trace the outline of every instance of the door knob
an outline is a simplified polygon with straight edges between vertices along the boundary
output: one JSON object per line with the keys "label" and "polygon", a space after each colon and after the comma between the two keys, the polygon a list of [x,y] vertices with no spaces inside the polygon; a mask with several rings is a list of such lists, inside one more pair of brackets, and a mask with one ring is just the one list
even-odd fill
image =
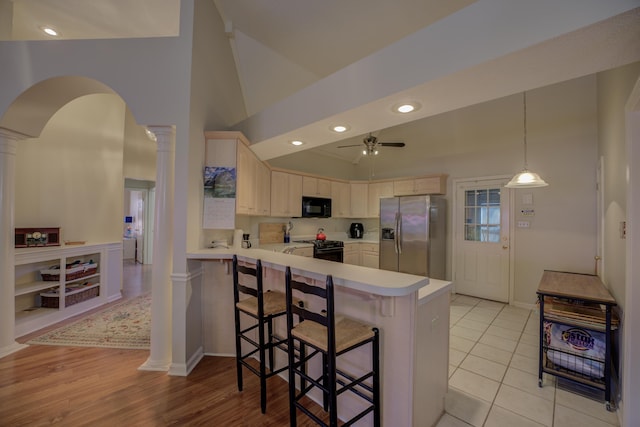
{"label": "door knob", "polygon": [[507,248],[508,250],[508,246],[504,245],[501,247],[506,250]]}

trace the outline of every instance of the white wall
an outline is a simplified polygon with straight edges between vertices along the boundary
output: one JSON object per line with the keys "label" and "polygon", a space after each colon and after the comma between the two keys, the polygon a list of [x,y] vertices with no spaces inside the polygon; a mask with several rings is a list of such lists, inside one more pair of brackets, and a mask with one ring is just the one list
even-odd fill
{"label": "white wall", "polygon": [[236,71],[230,44],[225,32],[225,27],[213,2],[200,0],[195,3],[196,10],[194,15],[193,50],[191,77],[191,100],[189,157],[186,169],[188,184],[188,194],[187,231],[188,239],[187,246],[193,248],[202,247],[203,174],[205,147],[204,131],[229,129],[231,125],[244,117],[245,111],[241,90]]}
{"label": "white wall", "polygon": [[199,298],[201,286],[201,281],[198,262],[187,263],[185,255],[186,248],[200,247],[202,239],[203,173],[205,140],[203,131],[227,129],[235,122],[244,117],[245,111],[229,42],[224,31],[224,25],[213,2],[206,0],[196,0],[188,14],[183,5],[181,30],[185,36],[188,30],[189,38],[192,42],[189,52],[190,87],[185,93],[189,93],[189,132],[184,137],[178,133],[176,143],[176,190],[174,208],[174,273],[190,272],[184,277],[189,280],[184,288],[177,284],[180,279],[174,279],[174,340],[173,363],[187,365],[197,355],[202,342],[202,310],[211,308],[202,306]]}
{"label": "white wall", "polygon": [[640,63],[635,63],[628,66],[598,74],[598,99],[599,113],[598,117],[599,133],[599,155],[604,158],[604,247],[603,261],[604,265],[604,275],[603,280],[619,303],[623,310],[625,306],[625,240],[621,239],[619,231],[620,222],[626,220],[626,208],[627,204],[626,195],[627,188],[625,134],[625,120],[624,107],[632,88],[640,73]]}
{"label": "white wall", "polygon": [[137,180],[155,182],[156,176],[156,168],[157,146],[156,142],[149,139],[146,134],[143,126],[139,125],[135,120],[130,110],[126,109],[124,129],[125,131],[123,166],[124,177]]}
{"label": "white wall", "polygon": [[[626,277],[625,270],[630,271],[626,266],[627,251],[627,243],[620,235],[619,226],[621,221],[633,222],[639,218],[627,218],[627,194],[628,189],[625,110],[625,105],[634,86],[640,76],[640,63],[635,63],[628,66],[598,74],[599,138],[598,150],[604,164],[604,177],[603,190],[604,194],[603,271],[602,280],[609,289],[618,303],[623,318],[630,319],[629,313],[624,317],[627,310],[635,312],[640,309],[637,305],[637,297],[627,294],[625,287],[628,280],[637,284],[637,278]],[[637,376],[637,372],[626,373],[637,365],[637,360],[625,360],[624,355],[636,354],[638,346],[638,333],[633,331],[633,325],[622,322],[619,332],[619,352],[621,359],[619,364],[621,389],[626,393],[622,395],[621,413],[629,417],[638,417],[637,402],[638,384],[631,382],[631,375]],[[630,420],[625,420],[625,426],[636,425]],[[634,189],[639,185],[634,181]]]}
{"label": "white wall", "polygon": [[62,107],[50,120],[39,138],[20,141],[17,145],[15,227],[60,226],[62,240],[82,240],[94,243],[120,241],[122,232],[123,194],[124,190],[123,171],[124,102],[116,95],[98,94],[79,98]]}

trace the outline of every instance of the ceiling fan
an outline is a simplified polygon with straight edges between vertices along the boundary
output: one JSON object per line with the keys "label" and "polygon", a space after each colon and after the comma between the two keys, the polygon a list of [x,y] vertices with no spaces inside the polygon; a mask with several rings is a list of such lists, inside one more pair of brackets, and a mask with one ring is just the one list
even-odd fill
{"label": "ceiling fan", "polygon": [[[405,146],[405,142],[378,142],[378,138],[374,136],[370,132],[363,140],[364,147],[362,151],[362,155],[378,155],[379,153],[378,147],[384,146],[391,147],[396,147],[401,148]],[[360,146],[360,144],[353,145],[347,145],[339,146],[336,148],[340,148],[355,147]]]}

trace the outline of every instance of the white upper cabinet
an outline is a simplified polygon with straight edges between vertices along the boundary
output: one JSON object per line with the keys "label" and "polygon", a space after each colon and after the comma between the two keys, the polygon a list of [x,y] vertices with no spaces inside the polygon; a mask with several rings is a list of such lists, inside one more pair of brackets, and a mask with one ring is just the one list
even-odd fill
{"label": "white upper cabinet", "polygon": [[368,207],[368,216],[374,218],[379,216],[380,202],[380,198],[387,197],[394,197],[394,185],[393,181],[387,181],[385,182],[373,182],[369,184]]}
{"label": "white upper cabinet", "polygon": [[282,217],[300,217],[302,213],[302,187],[303,183],[302,176],[279,171],[271,171],[271,216]]}
{"label": "white upper cabinet", "polygon": [[366,183],[353,183],[353,181],[350,185],[351,190],[351,194],[350,198],[351,202],[351,210],[350,217],[355,218],[363,218],[368,216],[368,188],[369,184],[365,182]]}
{"label": "white upper cabinet", "polygon": [[250,148],[250,143],[240,132],[228,131],[205,132],[205,138],[207,143],[205,165],[217,167],[236,167],[236,214],[259,216],[288,217],[300,217],[302,213],[302,196],[328,198],[332,199],[332,218],[378,218],[380,198],[396,196],[432,194],[446,194],[447,174],[430,175],[403,179],[379,181],[353,181],[349,182],[316,176],[302,175],[284,170],[272,171],[268,164],[261,161]]}
{"label": "white upper cabinet", "polygon": [[346,218],[350,217],[351,209],[351,203],[350,199],[351,193],[351,188],[348,182],[331,181],[331,186],[332,212],[332,217],[337,218]]}
{"label": "white upper cabinet", "polygon": [[303,195],[305,196],[314,197],[331,198],[331,181],[327,179],[315,178],[316,177],[303,176]]}
{"label": "white upper cabinet", "polygon": [[434,194],[446,194],[446,183],[447,175],[443,174],[441,175],[428,176],[394,181],[394,196],[411,195]]}
{"label": "white upper cabinet", "polygon": [[205,154],[205,166],[214,167],[235,168],[235,213],[245,215],[261,215],[268,216],[270,208],[270,170],[268,166],[258,159],[249,146],[249,142],[240,132],[228,131],[205,132],[206,145]]}
{"label": "white upper cabinet", "polygon": [[269,216],[271,212],[270,205],[271,207],[271,171],[267,165],[259,161],[257,163],[256,183],[255,187],[257,190],[256,198],[257,210],[258,215],[265,216]]}
{"label": "white upper cabinet", "polygon": [[254,156],[250,149],[241,142],[237,142],[237,163],[236,176],[237,180],[236,189],[236,214],[257,215],[257,210],[256,201],[257,197],[256,186],[257,168],[256,161],[254,161]]}

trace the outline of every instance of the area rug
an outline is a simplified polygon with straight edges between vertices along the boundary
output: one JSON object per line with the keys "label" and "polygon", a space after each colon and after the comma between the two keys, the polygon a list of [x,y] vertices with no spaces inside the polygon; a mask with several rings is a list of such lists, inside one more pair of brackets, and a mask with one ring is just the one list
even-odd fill
{"label": "area rug", "polygon": [[27,344],[69,346],[116,348],[131,349],[149,349],[150,345],[151,313],[151,294],[149,293],[110,307],[100,312],[90,315],[75,322],[44,334],[27,342]]}

